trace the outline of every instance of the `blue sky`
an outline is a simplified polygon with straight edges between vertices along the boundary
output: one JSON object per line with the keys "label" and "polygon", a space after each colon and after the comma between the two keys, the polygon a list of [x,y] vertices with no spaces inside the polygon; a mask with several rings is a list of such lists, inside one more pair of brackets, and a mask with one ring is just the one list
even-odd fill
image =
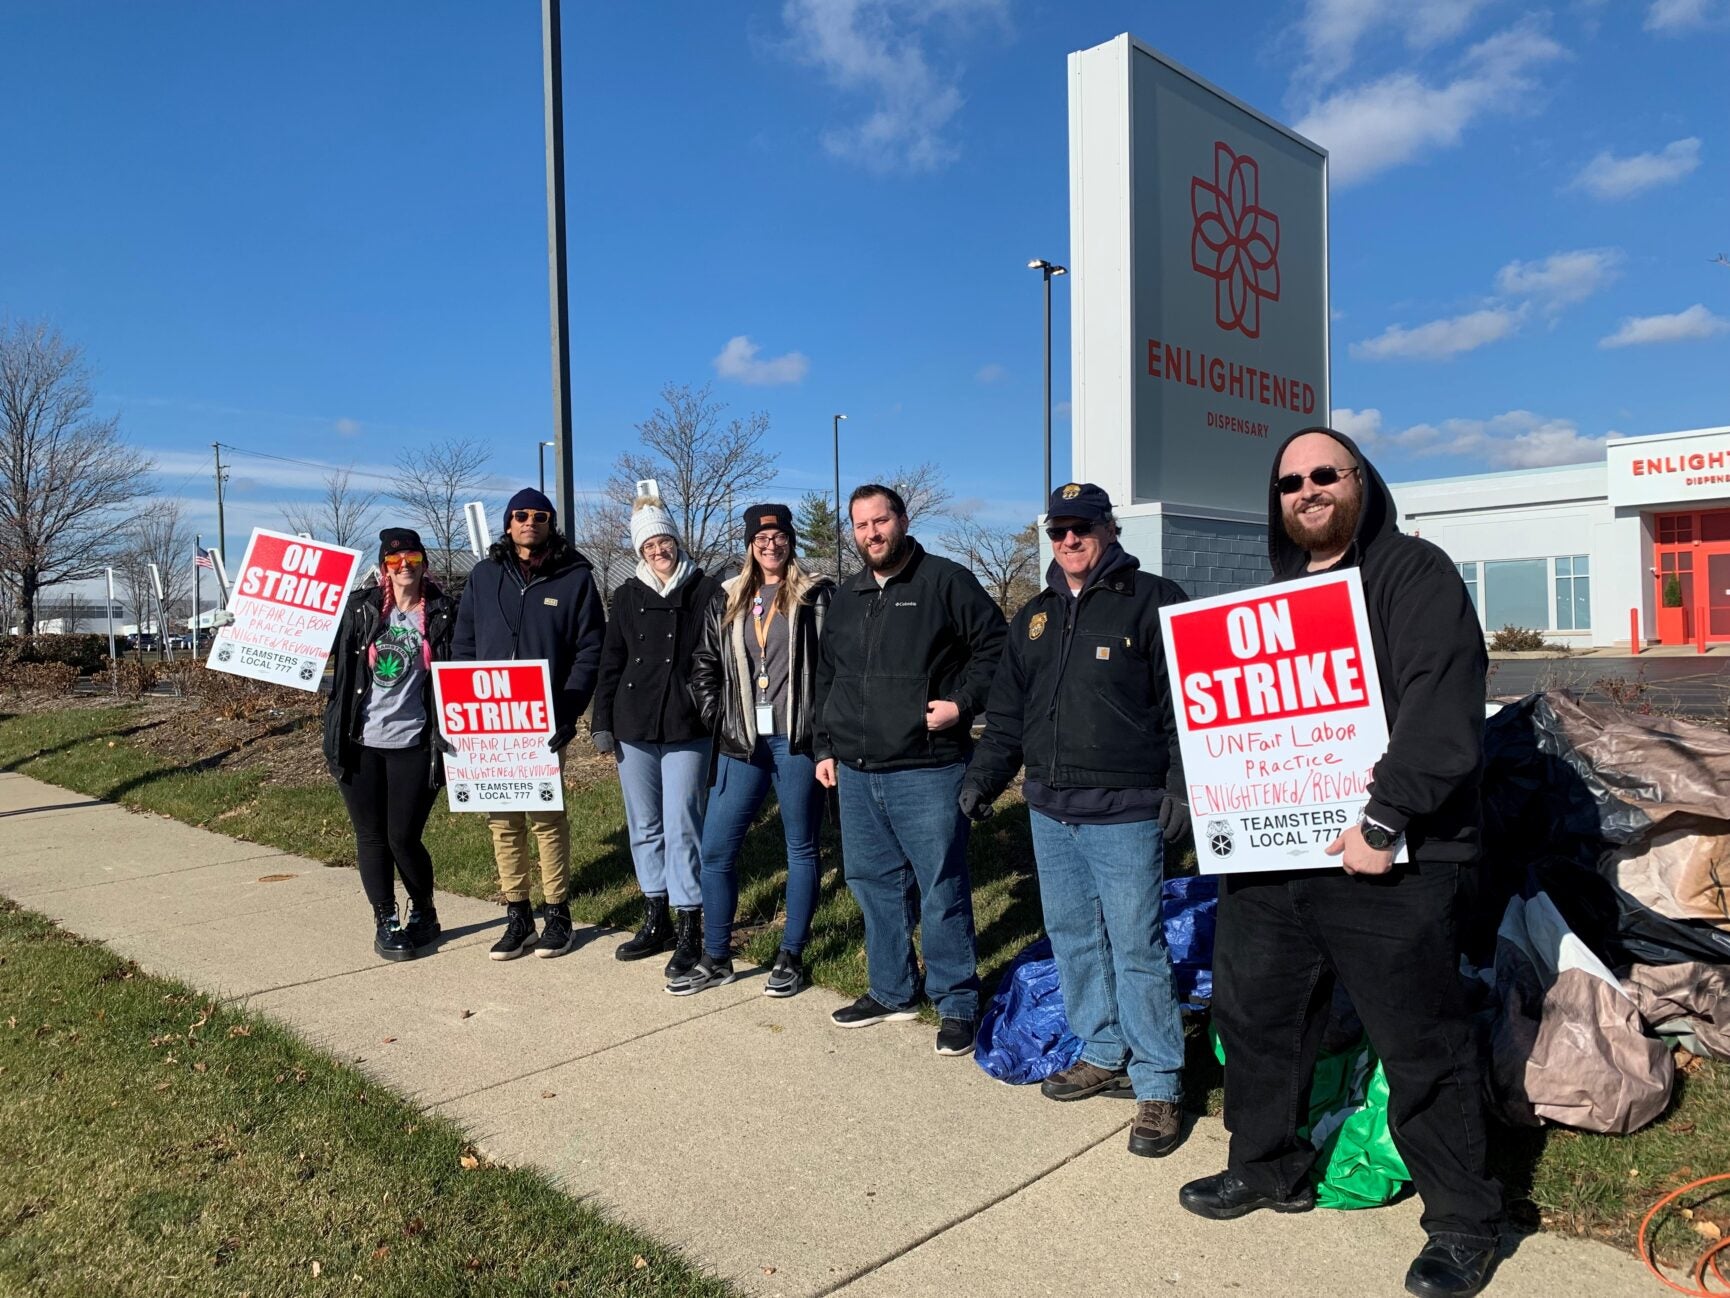
{"label": "blue sky", "polygon": [[[1604,437],[1725,423],[1730,335],[1730,238],[1730,0],[1558,0],[1544,8],[1492,0],[1306,0],[1252,4],[1125,4],[1019,0],[651,0],[626,5],[567,3],[564,34],[578,486],[597,486],[667,382],[713,383],[734,413],[769,412],[782,497],[830,482],[829,415],[844,410],[843,478],[935,458],[959,495],[998,520],[1031,516],[1040,483],[1040,282],[1028,258],[1068,259],[1066,55],[1127,30],[1330,149],[1334,405],[1392,477],[1427,477],[1597,457]],[[157,486],[211,532],[209,442],[382,472],[408,442],[461,435],[488,440],[500,478],[528,482],[550,419],[538,10],[533,0],[260,4],[0,0],[0,85],[8,123],[6,203],[0,205],[0,314],[52,320],[85,349],[104,411],[159,462]],[[229,546],[315,483],[321,471],[237,456],[230,485]],[[1056,296],[1055,397],[1068,396],[1067,300]],[[1059,412],[1054,474],[1068,475],[1068,426]]]}

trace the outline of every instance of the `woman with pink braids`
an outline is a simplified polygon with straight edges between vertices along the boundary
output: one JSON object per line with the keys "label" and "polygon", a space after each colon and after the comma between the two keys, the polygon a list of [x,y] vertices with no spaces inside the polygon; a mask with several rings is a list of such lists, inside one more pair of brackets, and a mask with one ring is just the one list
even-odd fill
{"label": "woman with pink braids", "polygon": [[[408,960],[440,935],[434,903],[433,866],[421,837],[444,773],[433,715],[430,663],[450,657],[457,605],[427,575],[427,556],[419,535],[410,529],[388,528],[380,532],[379,583],[356,590],[348,600],[333,657],[336,671],[324,717],[324,755],[341,792],[355,831],[359,872],[376,921],[375,952],[385,960]],[[400,923],[394,883],[400,873],[411,903],[407,924]]]}

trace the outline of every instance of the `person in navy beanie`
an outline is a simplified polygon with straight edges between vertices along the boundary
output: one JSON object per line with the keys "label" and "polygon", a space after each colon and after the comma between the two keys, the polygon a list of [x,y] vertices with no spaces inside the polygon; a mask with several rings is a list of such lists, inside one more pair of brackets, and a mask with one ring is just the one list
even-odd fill
{"label": "person in navy beanie", "polygon": [[[542,492],[526,487],[511,497],[503,516],[503,536],[470,572],[457,617],[453,657],[459,661],[545,659],[552,682],[555,729],[548,746],[562,755],[594,693],[605,627],[604,608],[588,561],[558,530],[555,506]],[[510,960],[537,946],[540,957],[560,956],[571,948],[569,831],[566,812],[506,812],[488,817],[501,889],[507,908],[507,930],[490,952],[494,960]],[[543,932],[537,935],[530,897],[531,879],[528,838],[531,828],[537,841],[545,907]]]}

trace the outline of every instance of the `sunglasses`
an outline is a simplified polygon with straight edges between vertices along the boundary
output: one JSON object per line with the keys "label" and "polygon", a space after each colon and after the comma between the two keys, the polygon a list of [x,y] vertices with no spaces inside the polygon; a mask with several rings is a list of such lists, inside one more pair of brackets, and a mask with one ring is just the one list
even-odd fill
{"label": "sunglasses", "polygon": [[1306,478],[1315,485],[1324,487],[1333,485],[1341,480],[1343,476],[1360,471],[1358,466],[1349,466],[1344,469],[1323,465],[1311,470],[1307,475],[1302,473],[1290,473],[1276,479],[1274,484],[1282,496],[1297,493],[1302,487]]}
{"label": "sunglasses", "polygon": [[513,512],[512,519],[518,523],[526,523],[543,524],[549,522],[550,514],[546,511],[520,509]]}
{"label": "sunglasses", "polygon": [[1096,525],[1088,520],[1065,526],[1049,526],[1044,529],[1048,538],[1054,542],[1063,540],[1065,536],[1072,533],[1078,539],[1090,536]]}
{"label": "sunglasses", "polygon": [[404,568],[419,568],[424,566],[426,562],[425,555],[416,553],[392,553],[382,558],[383,566],[388,570],[394,571]]}

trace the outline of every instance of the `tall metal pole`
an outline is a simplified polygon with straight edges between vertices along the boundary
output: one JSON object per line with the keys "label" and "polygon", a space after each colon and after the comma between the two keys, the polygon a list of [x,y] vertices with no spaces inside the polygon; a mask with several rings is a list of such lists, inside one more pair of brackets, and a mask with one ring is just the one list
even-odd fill
{"label": "tall metal pole", "polygon": [[212,443],[215,457],[216,504],[217,508],[219,536],[217,549],[226,557],[226,539],[224,509],[224,472],[220,457],[220,443]]}
{"label": "tall metal pole", "polygon": [[1052,364],[1051,343],[1051,271],[1046,269],[1044,275],[1044,442],[1043,454],[1044,490],[1041,498],[1042,510],[1047,508],[1051,496],[1052,424],[1051,369]]}
{"label": "tall metal pole", "polygon": [[570,373],[564,172],[560,0],[543,0],[543,68],[548,220],[548,263],[550,295],[553,405],[557,446],[555,469],[557,481],[557,508],[566,528],[573,526],[574,490]]}
{"label": "tall metal pole", "polygon": [[114,590],[112,566],[105,569],[107,595],[105,609],[107,616],[107,632],[113,691],[118,694],[118,669],[113,618]]}
{"label": "tall metal pole", "polygon": [[192,657],[196,660],[199,650],[199,642],[198,638],[199,628],[201,596],[201,570],[196,561],[198,553],[202,548],[202,534],[195,534],[195,551],[194,572],[195,588],[191,640],[190,639]]}
{"label": "tall metal pole", "polygon": [[844,414],[835,414],[832,421],[834,448],[834,517],[837,573],[836,578],[838,584],[843,575],[843,531],[839,467],[839,423],[848,417]]}

